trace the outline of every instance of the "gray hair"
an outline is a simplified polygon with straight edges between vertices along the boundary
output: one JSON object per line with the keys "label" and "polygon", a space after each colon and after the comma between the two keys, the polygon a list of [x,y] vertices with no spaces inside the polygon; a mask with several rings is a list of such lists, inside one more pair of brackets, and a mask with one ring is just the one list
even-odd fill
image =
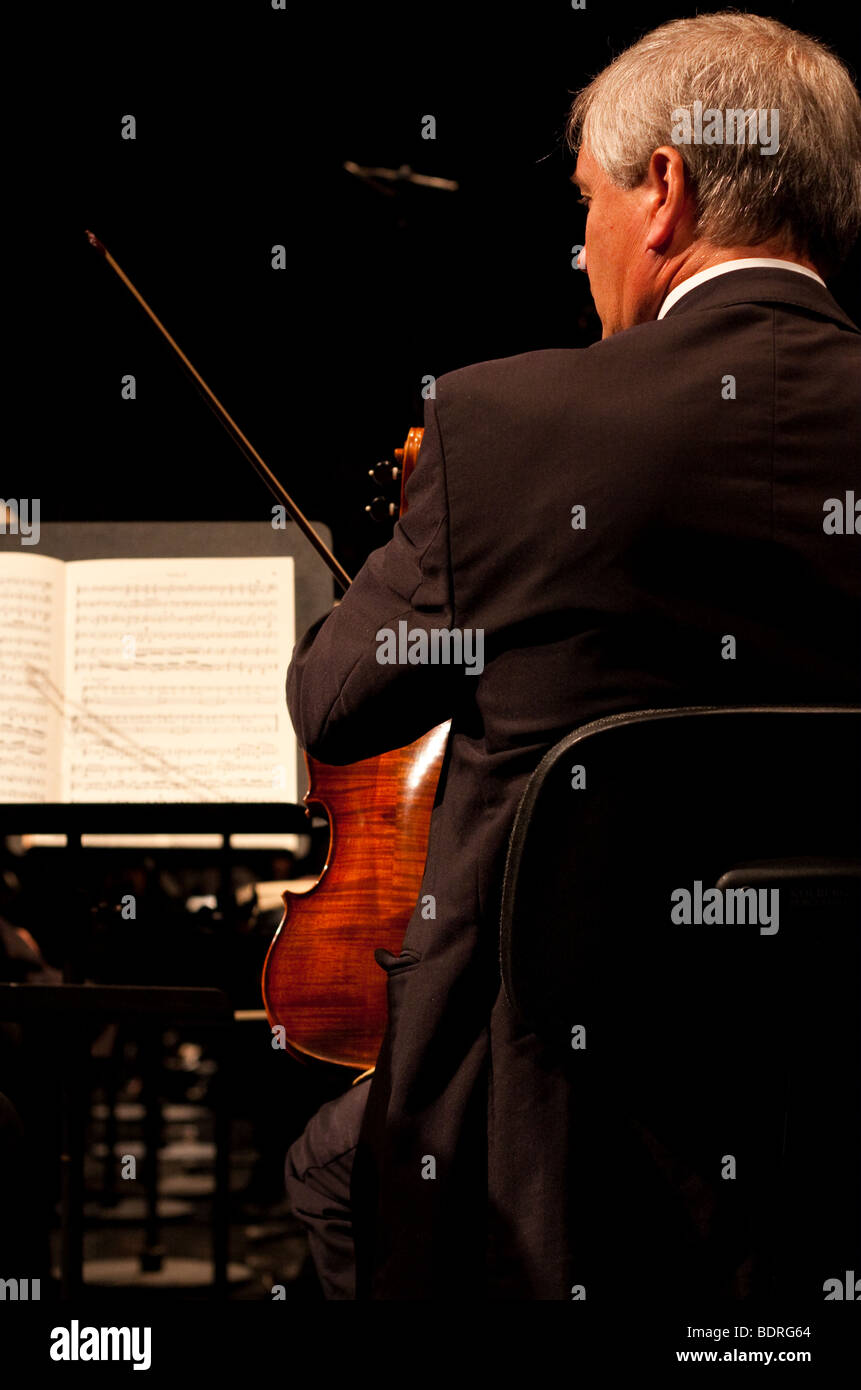
{"label": "gray hair", "polygon": [[612,184],[630,190],[644,181],[654,149],[673,144],[674,113],[695,103],[722,112],[756,109],[779,112],[780,144],[773,154],[761,154],[755,143],[678,144],[696,196],[699,236],[717,246],[756,245],[775,238],[831,273],[845,260],[861,230],[861,101],[844,64],[821,42],[762,16],[725,11],[677,20],[658,27],[620,55],[575,97],[566,128],[566,141],[574,151],[583,143]]}

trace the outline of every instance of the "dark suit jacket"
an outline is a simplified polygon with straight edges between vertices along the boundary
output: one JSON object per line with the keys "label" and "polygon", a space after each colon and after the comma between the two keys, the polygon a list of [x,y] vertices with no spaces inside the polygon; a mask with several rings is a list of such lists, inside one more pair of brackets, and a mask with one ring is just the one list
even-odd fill
{"label": "dark suit jacket", "polygon": [[[408,491],[409,508],[389,543],[372,554],[341,604],[298,643],[286,684],[289,706],[301,744],[324,763],[348,763],[406,743],[451,716],[452,732],[433,819],[422,893],[436,896],[435,920],[413,912],[401,957],[388,964],[390,1024],[374,1077],[354,1175],[360,1290],[379,1299],[568,1299],[579,1268],[578,1239],[589,1240],[564,1201],[574,1181],[586,1210],[593,1199],[572,1167],[587,1142],[565,1074],[514,1017],[498,983],[498,909],[506,845],[518,799],[543,752],[574,726],[614,711],[685,704],[860,701],[858,537],[824,533],[825,502],[859,486],[861,336],[824,287],[790,270],[748,269],[723,274],[685,294],[663,320],[643,324],[584,350],[552,350],[481,363],[442,377],[426,407],[424,445]],[[484,629],[485,669],[479,678],[452,666],[379,664],[376,633],[403,620],[411,627]],[[683,1248],[685,1216],[670,1193],[639,1242]],[[572,528],[572,506],[585,506],[585,529]],[[726,635],[736,638],[735,660],[721,656]],[[652,1181],[632,1164],[629,1188]]]}

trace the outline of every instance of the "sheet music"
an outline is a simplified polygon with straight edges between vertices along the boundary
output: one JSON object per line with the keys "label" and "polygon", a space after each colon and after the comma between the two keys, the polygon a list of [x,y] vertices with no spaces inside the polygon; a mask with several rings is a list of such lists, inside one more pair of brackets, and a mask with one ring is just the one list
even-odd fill
{"label": "sheet music", "polygon": [[44,803],[61,799],[62,711],[56,694],[62,686],[65,588],[64,564],[55,559],[30,553],[0,553],[0,767],[0,801],[12,803]]}
{"label": "sheet music", "polygon": [[291,557],[268,558],[100,560],[66,564],[64,798],[76,802],[111,801],[295,801],[295,738],[286,708],[284,682],[294,642],[294,565]]}

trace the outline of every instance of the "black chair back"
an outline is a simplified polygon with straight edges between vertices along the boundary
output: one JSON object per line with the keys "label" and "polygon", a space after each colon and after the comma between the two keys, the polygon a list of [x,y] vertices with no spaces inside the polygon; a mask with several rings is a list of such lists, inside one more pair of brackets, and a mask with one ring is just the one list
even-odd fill
{"label": "black chair back", "polygon": [[861,1269],[861,1146],[861,709],[843,707],[702,708],[636,711],[595,721],[572,732],[547,754],[529,781],[512,830],[503,892],[500,947],[502,978],[509,1000],[531,1029],[550,1043],[576,1083],[615,1106],[675,1171],[701,1176],[717,1202],[710,1218],[739,1250],[748,1241],[758,1274],[755,1287],[820,1293],[824,1279]]}

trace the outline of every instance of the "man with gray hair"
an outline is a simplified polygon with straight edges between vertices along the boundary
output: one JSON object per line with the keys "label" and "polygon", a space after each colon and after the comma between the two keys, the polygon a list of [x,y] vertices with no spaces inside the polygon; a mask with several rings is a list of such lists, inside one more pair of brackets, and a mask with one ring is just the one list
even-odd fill
{"label": "man with gray hair", "polygon": [[[679,20],[644,36],[576,96],[567,128],[587,216],[583,257],[604,337],[588,349],[540,351],[472,366],[441,378],[426,408],[423,448],[408,491],[409,508],[388,545],[373,553],[340,605],[298,643],[288,677],[288,702],[302,746],[325,763],[349,763],[406,743],[449,717],[453,722],[419,900],[399,956],[377,953],[389,982],[389,1025],[374,1075],[322,1110],[288,1154],[288,1187],[331,1298],[568,1300],[585,1279],[591,1299],[614,1303],[624,1285],[637,1299],[703,1292],[744,1296],[744,1238],[719,1250],[709,1234],[719,1179],[689,1171],[656,1140],[611,1156],[614,1179],[593,1158],[601,1136],[572,1123],[578,1104],[564,1069],[514,1015],[498,980],[498,913],[507,842],[518,800],[541,756],[576,725],[616,711],[679,706],[861,701],[861,579],[851,553],[858,542],[861,335],[825,287],[861,229],[861,102],[841,62],[819,43],[772,20],[730,12]],[[483,630],[484,671],[471,681],[455,666],[380,665],[374,634],[399,622]],[[347,1260],[352,1220],[358,1261],[358,1285]]]}
{"label": "man with gray hair", "polygon": [[[568,143],[581,150],[575,177],[588,210],[586,250],[583,260],[605,336],[665,316],[681,296],[719,274],[740,268],[800,271],[819,281],[839,268],[853,246],[861,224],[861,121],[858,96],[844,67],[816,41],[760,16],[722,13],[675,21],[648,34],[601,73],[575,100],[568,123]],[[693,116],[711,113],[716,117],[693,130]],[[766,131],[772,140],[763,147],[757,141]]]}

